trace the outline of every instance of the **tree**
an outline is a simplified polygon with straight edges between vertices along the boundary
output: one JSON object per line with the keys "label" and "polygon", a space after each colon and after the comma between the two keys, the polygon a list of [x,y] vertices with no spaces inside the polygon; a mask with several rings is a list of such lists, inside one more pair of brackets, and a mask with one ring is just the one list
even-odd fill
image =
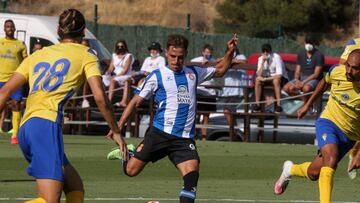
{"label": "tree", "polygon": [[276,37],[280,28],[288,35],[292,35],[301,32],[308,32],[317,33],[333,31],[335,29],[343,29],[346,31],[357,17],[357,11],[358,5],[356,0],[255,0],[226,0],[221,4],[217,5],[217,10],[221,17],[214,20],[215,31],[223,33],[236,32],[251,36],[270,37]]}

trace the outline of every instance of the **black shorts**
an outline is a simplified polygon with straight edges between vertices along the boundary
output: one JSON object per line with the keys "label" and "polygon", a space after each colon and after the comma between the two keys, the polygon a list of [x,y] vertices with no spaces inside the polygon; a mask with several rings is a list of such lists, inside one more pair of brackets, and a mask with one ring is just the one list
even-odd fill
{"label": "black shorts", "polygon": [[216,111],[216,96],[198,96],[197,101],[204,102],[210,102],[214,104],[209,104],[197,103],[197,110],[200,111]]}
{"label": "black shorts", "polygon": [[190,160],[196,160],[200,161],[196,147],[195,141],[193,139],[176,137],[162,131],[152,126],[146,134],[144,139],[137,147],[135,152],[134,157],[142,161],[147,162],[155,162],[167,156],[170,160],[175,166],[180,163]]}

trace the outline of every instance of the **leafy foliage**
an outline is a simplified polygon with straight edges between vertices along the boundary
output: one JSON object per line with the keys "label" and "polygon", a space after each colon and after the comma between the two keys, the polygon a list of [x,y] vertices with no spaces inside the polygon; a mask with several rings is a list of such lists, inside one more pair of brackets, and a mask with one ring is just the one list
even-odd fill
{"label": "leafy foliage", "polygon": [[357,16],[356,14],[358,6],[357,0],[259,0],[255,1],[247,0],[226,0],[221,4],[217,5],[217,10],[221,16],[214,20],[215,32],[236,32],[251,36],[276,37],[283,32],[288,35],[300,32],[311,32],[313,33],[328,32],[338,28],[347,30],[353,21]]}

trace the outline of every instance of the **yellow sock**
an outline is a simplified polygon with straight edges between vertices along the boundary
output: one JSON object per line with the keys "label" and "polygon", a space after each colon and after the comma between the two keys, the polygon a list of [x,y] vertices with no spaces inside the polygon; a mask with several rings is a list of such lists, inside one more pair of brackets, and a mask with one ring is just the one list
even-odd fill
{"label": "yellow sock", "polygon": [[320,171],[319,184],[320,199],[320,203],[330,203],[332,187],[333,187],[333,178],[335,170],[329,167],[322,167]]}
{"label": "yellow sock", "polygon": [[295,176],[299,177],[308,178],[307,171],[311,163],[312,162],[305,162],[301,164],[294,164],[292,167],[290,172],[291,176]]}
{"label": "yellow sock", "polygon": [[42,198],[37,198],[29,201],[23,202],[26,203],[46,203],[46,201]]}
{"label": "yellow sock", "polygon": [[84,192],[80,191],[72,191],[67,193],[66,194],[66,203],[83,203],[84,201]]}
{"label": "yellow sock", "polygon": [[12,137],[17,137],[18,132],[21,118],[21,115],[19,111],[12,111],[12,119],[13,133]]}

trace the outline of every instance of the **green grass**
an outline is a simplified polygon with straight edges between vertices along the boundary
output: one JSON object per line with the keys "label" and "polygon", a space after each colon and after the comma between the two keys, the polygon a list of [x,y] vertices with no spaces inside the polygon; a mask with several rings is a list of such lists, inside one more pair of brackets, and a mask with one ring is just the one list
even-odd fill
{"label": "green grass", "polygon": [[[317,182],[312,182],[304,179],[294,178],[285,194],[281,196],[274,196],[273,191],[273,184],[281,171],[283,160],[290,159],[296,162],[310,161],[316,152],[316,147],[305,145],[266,144],[198,141],[197,144],[201,159],[200,174],[197,197],[200,202],[225,202],[225,199],[231,199],[243,202],[278,202],[289,202],[295,200],[318,201],[318,189]],[[103,137],[95,136],[72,136],[66,135],[64,139],[67,155],[71,162],[79,170],[85,185],[87,202],[106,202],[94,198],[134,198],[138,200],[126,200],[115,199],[107,202],[114,202],[147,203],[148,199],[139,200],[139,197],[159,199],[161,203],[170,202],[177,202],[179,191],[182,186],[182,179],[177,171],[170,161],[166,158],[154,164],[149,164],[139,176],[132,178],[127,177],[122,173],[119,161],[106,161],[106,154],[115,145]],[[32,177],[26,174],[27,163],[23,157],[18,146],[13,146],[9,144],[10,135],[0,134],[0,198],[1,202],[23,202],[16,198],[31,198],[36,196],[35,183]],[[360,179],[351,180],[347,177],[346,170],[347,158],[339,165],[334,182],[333,200],[343,202],[360,200],[360,194],[358,190]],[[128,139],[127,142],[137,144],[140,139]]]}

